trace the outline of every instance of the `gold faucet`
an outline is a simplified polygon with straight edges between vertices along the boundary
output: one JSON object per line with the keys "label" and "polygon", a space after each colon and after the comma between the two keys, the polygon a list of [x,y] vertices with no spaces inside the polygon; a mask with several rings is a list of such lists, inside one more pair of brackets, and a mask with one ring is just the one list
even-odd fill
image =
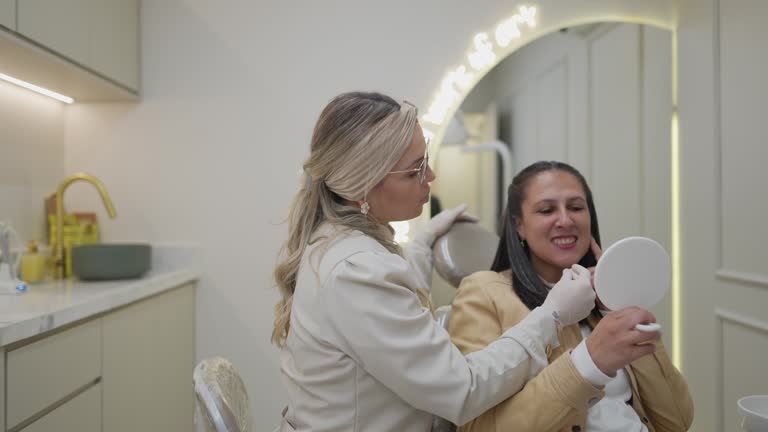
{"label": "gold faucet", "polygon": [[65,268],[63,236],[64,226],[64,214],[63,195],[68,186],[77,181],[84,181],[90,183],[96,188],[102,199],[110,218],[114,219],[117,215],[111,200],[102,182],[96,178],[85,173],[76,173],[64,179],[58,186],[55,194],[56,208],[56,237],[53,262],[54,266],[53,278],[60,279],[64,278]]}

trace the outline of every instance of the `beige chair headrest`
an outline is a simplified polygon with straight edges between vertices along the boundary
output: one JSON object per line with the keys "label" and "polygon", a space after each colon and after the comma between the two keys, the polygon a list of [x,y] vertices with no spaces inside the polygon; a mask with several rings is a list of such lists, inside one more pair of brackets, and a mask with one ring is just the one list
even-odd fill
{"label": "beige chair headrest", "polygon": [[433,247],[436,270],[440,276],[455,287],[458,287],[463,278],[477,271],[489,270],[493,262],[499,239],[497,235],[476,223],[459,222],[454,224],[446,234],[437,239]]}

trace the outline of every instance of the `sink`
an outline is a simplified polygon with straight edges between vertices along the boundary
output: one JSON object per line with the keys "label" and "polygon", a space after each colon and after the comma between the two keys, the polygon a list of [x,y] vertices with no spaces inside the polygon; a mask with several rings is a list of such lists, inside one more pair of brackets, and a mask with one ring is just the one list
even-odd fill
{"label": "sink", "polygon": [[138,278],[145,274],[150,268],[151,254],[151,246],[147,244],[109,244],[98,244],[82,245],[73,247],[71,255],[73,274],[81,280],[109,280]]}

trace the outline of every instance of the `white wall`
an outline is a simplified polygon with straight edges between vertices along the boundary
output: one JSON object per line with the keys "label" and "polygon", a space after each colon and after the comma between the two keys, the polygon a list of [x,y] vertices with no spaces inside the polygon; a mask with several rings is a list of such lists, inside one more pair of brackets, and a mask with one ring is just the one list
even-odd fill
{"label": "white wall", "polygon": [[33,239],[46,242],[45,233],[44,198],[55,190],[64,173],[64,132],[66,113],[66,108],[62,103],[0,80],[0,221],[9,222],[25,241]]}
{"label": "white wall", "polygon": [[679,98],[681,167],[681,223],[683,272],[683,363],[696,406],[695,431],[738,431],[737,399],[748,394],[768,394],[768,375],[765,370],[768,359],[768,276],[765,265],[768,255],[763,245],[768,234],[765,222],[766,207],[765,192],[768,176],[764,167],[768,162],[765,104],[768,99],[768,59],[763,55],[768,34],[764,24],[768,13],[768,3],[760,0],[717,0],[709,2],[686,0],[681,2],[678,36]]}

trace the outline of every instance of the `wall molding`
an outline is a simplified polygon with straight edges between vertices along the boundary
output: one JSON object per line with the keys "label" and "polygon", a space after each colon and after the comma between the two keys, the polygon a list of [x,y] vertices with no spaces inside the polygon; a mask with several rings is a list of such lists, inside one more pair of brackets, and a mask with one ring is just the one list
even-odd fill
{"label": "wall molding", "polygon": [[768,275],[762,274],[731,270],[723,268],[719,268],[715,273],[716,278],[723,281],[739,283],[745,285],[756,286],[762,288],[768,288]]}
{"label": "wall molding", "polygon": [[755,330],[768,336],[768,322],[756,319],[750,316],[729,310],[715,307],[714,314],[716,318],[714,349],[715,347],[715,375],[716,379],[715,388],[715,394],[716,406],[715,415],[716,423],[721,431],[725,431],[724,398],[725,376],[724,365],[725,360],[724,339],[724,324],[729,323],[738,325],[742,327]]}
{"label": "wall molding", "polygon": [[721,308],[715,308],[715,314],[719,321],[720,322],[728,322],[740,325],[747,328],[759,330],[760,332],[768,334],[768,322],[753,317],[748,315]]}

